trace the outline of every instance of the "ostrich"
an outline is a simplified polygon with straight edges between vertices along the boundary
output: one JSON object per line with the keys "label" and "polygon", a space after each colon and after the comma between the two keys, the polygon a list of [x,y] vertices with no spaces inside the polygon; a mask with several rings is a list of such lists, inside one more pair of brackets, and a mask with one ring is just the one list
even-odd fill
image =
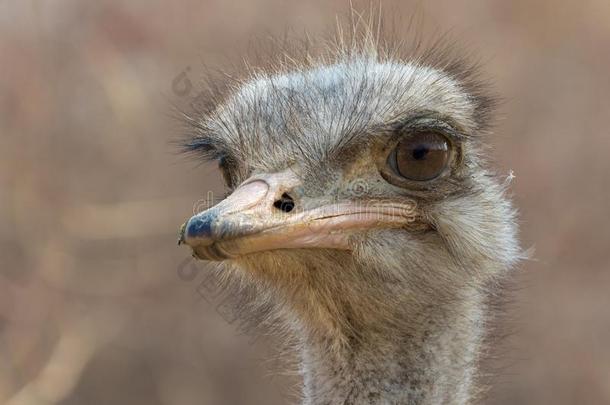
{"label": "ostrich", "polygon": [[189,136],[186,147],[209,160],[217,160],[230,193],[222,202],[188,219],[181,229],[179,242],[190,246],[196,258],[219,263],[220,272],[235,284],[255,285],[259,302],[267,303],[298,340],[303,404],[465,404],[475,402],[481,391],[477,372],[489,317],[488,300],[520,257],[514,211],[506,194],[505,185],[487,168],[485,143],[493,102],[471,68],[441,49],[409,58],[384,49],[369,34],[359,42],[340,42],[330,56],[310,57],[269,70],[253,71],[202,115],[186,115],[196,132]]}

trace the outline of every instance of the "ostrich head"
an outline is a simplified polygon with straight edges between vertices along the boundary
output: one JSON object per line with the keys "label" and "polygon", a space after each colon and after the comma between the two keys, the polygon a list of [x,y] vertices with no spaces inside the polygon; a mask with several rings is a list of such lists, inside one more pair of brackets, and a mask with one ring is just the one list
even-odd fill
{"label": "ostrich head", "polygon": [[477,391],[473,386],[486,317],[485,300],[493,286],[518,258],[514,213],[503,186],[486,167],[484,143],[492,102],[461,63],[428,63],[426,59],[404,60],[361,50],[337,53],[332,61],[327,59],[275,73],[253,73],[204,116],[191,118],[199,132],[188,141],[188,147],[210,159],[217,159],[230,193],[222,202],[190,218],[181,229],[180,241],[190,246],[198,259],[222,262],[222,271],[236,278],[235,282],[256,284],[260,300],[268,300],[300,340],[305,403],[467,403]]}

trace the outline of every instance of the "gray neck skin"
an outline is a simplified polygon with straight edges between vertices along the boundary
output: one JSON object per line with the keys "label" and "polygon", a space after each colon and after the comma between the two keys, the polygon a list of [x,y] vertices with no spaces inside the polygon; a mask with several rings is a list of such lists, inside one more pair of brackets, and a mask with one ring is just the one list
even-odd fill
{"label": "gray neck skin", "polygon": [[[301,372],[304,378],[304,405],[371,404],[468,404],[477,393],[473,387],[484,322],[484,290],[481,285],[470,281],[458,267],[442,270],[442,264],[451,262],[441,251],[424,252],[427,261],[406,257],[396,261],[397,270],[386,266],[392,263],[384,257],[383,264],[387,267],[360,266],[347,255],[334,252],[313,255],[309,252],[278,252],[253,258],[243,265],[263,283],[258,298],[273,296],[276,309],[300,342]],[[409,270],[399,266],[416,261],[423,265]],[[381,256],[372,250],[368,257],[370,262]]]}
{"label": "gray neck skin", "polygon": [[432,305],[427,309],[412,312],[408,318],[393,324],[392,331],[372,325],[366,330],[358,332],[359,337],[339,334],[335,331],[324,333],[303,331],[302,370],[304,377],[304,405],[337,404],[466,404],[470,402],[480,340],[481,308],[469,299],[460,303],[453,302],[447,309]]}

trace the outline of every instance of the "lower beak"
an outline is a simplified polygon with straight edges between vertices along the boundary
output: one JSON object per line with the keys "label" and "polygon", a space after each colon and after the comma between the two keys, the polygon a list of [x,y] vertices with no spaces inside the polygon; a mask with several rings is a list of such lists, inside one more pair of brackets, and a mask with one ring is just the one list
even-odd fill
{"label": "lower beak", "polygon": [[350,250],[349,238],[354,232],[374,228],[405,227],[415,220],[415,203],[400,203],[384,201],[352,202],[308,202],[315,207],[306,210],[290,195],[298,188],[299,180],[291,171],[287,171],[270,175],[257,177],[247,180],[228,197],[217,205],[190,218],[181,228],[179,244],[183,243],[189,245],[198,258],[206,260],[225,260],[257,252],[280,249],[317,248]]}

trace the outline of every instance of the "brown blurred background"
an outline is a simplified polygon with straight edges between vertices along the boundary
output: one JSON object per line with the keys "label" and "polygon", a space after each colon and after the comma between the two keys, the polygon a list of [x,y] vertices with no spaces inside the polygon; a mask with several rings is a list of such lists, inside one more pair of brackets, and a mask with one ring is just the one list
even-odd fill
{"label": "brown blurred background", "polygon": [[[0,0],[0,404],[182,404],[289,404],[295,401],[299,378],[279,375],[273,363],[272,338],[253,341],[224,312],[213,286],[205,285],[205,271],[185,262],[189,251],[175,246],[177,228],[208,190],[223,191],[215,167],[197,164],[176,154],[168,124],[169,100],[181,97],[171,85],[182,72],[196,85],[205,64],[217,64],[228,54],[240,55],[253,35],[308,31],[314,35],[332,30],[336,15],[347,13],[349,1],[262,0],[243,2],[214,0],[144,1],[78,1]],[[502,359],[486,367],[499,373],[485,404],[610,404],[610,158],[610,2],[606,0],[564,1],[387,1],[381,7],[388,14],[410,16],[415,9],[422,14],[430,31],[450,30],[476,51],[504,99],[493,142],[500,173],[514,172],[513,191],[521,213],[523,245],[536,248],[532,260],[523,264],[506,327],[515,332],[492,354]]]}

